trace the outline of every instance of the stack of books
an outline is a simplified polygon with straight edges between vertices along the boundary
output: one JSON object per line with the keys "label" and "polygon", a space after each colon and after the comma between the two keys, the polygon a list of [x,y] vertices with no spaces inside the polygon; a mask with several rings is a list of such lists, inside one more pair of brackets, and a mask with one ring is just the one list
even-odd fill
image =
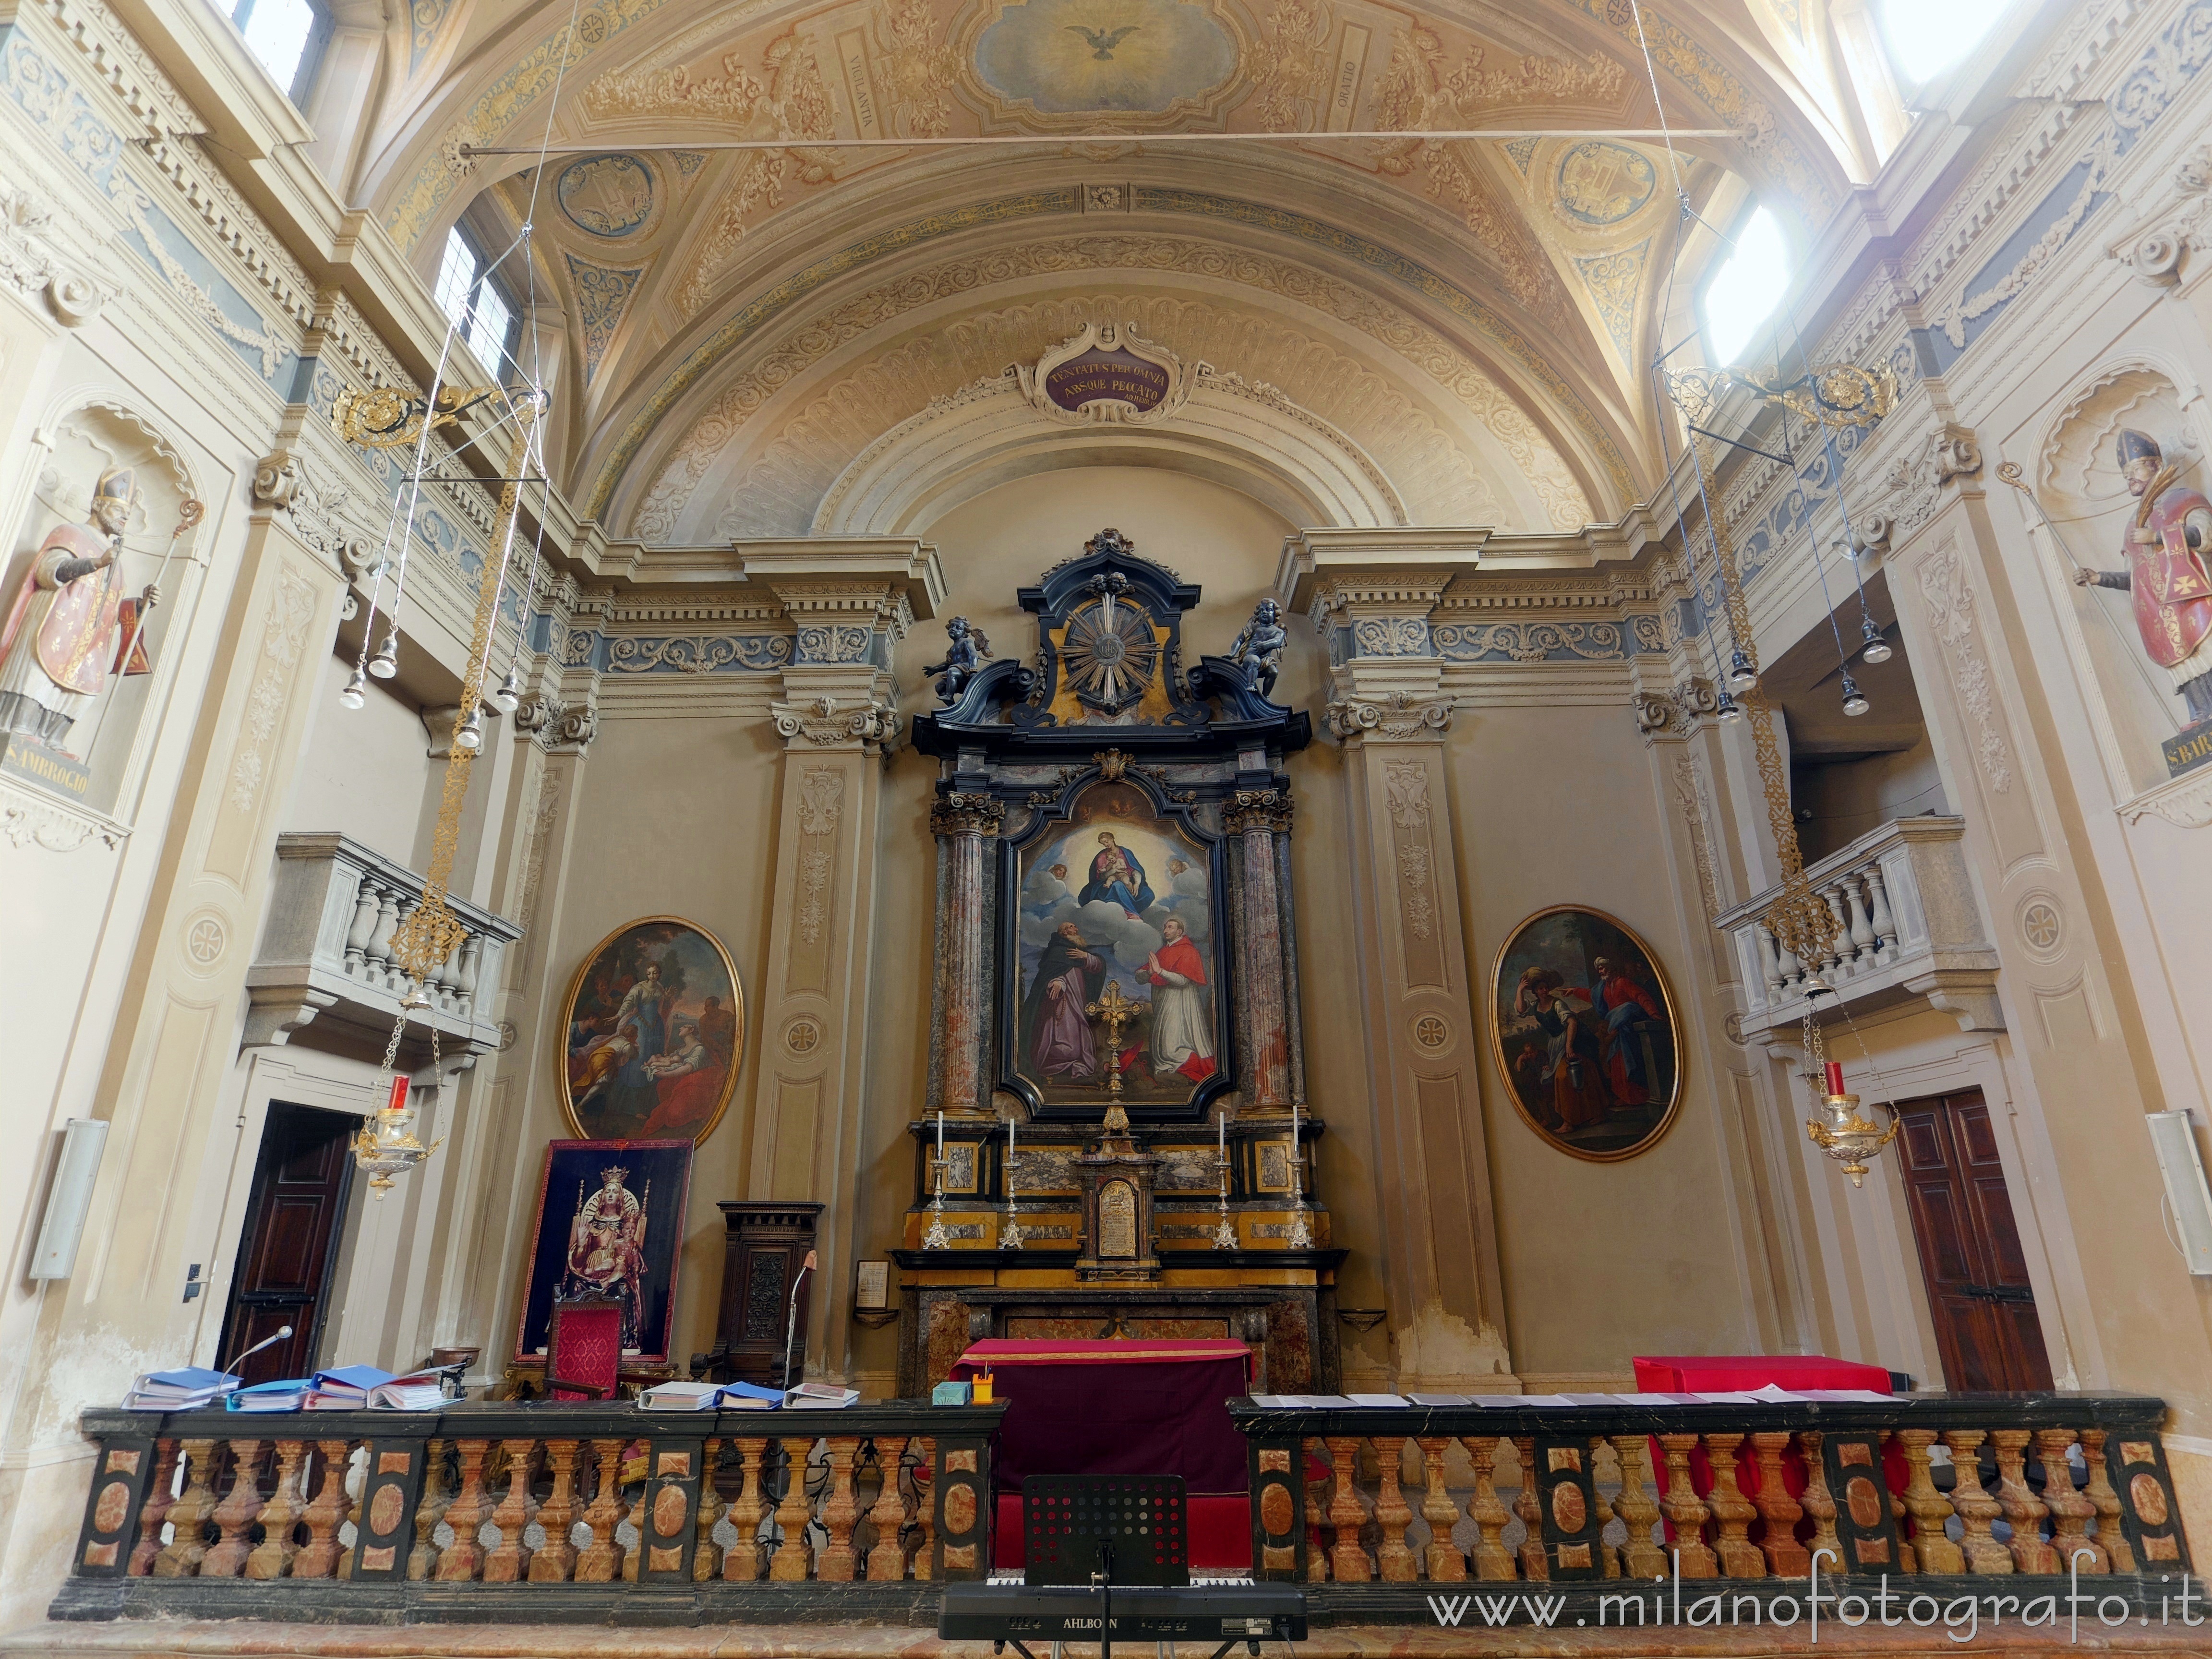
{"label": "stack of books", "polygon": [[784,1396],[783,1403],[788,1409],[842,1409],[855,1404],[860,1399],[859,1391],[832,1383],[808,1382],[789,1390]]}
{"label": "stack of books", "polygon": [[317,1371],[311,1380],[305,1403],[307,1410],[360,1410],[368,1408],[369,1391],[398,1380],[392,1375],[373,1366],[357,1365]]}
{"label": "stack of books", "polygon": [[782,1391],[741,1382],[726,1385],[707,1382],[671,1382],[642,1390],[636,1401],[640,1409],[653,1411],[696,1410],[732,1410],[773,1411],[787,1403]]}
{"label": "stack of books", "polygon": [[445,1383],[450,1370],[459,1370],[459,1367],[425,1369],[377,1384],[368,1389],[367,1404],[369,1408],[408,1411],[427,1411],[438,1409],[446,1401]]}
{"label": "stack of books", "polygon": [[234,1390],[226,1397],[226,1408],[233,1412],[268,1413],[295,1412],[304,1409],[312,1382],[307,1378],[270,1382]]}
{"label": "stack of books", "polygon": [[199,1409],[239,1389],[240,1377],[199,1367],[187,1366],[140,1376],[124,1401],[124,1408],[173,1413]]}

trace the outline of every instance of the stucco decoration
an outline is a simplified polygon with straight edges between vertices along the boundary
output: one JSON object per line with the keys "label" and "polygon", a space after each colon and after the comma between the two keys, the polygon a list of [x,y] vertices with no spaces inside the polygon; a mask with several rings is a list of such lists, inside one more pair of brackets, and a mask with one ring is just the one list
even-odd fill
{"label": "stucco decoration", "polygon": [[[1454,343],[1363,289],[1288,262],[1172,238],[1113,235],[1032,242],[981,260],[950,261],[884,283],[811,319],[728,379],[672,447],[630,524],[630,532],[651,543],[677,538],[695,493],[709,472],[731,465],[719,459],[776,393],[805,369],[892,318],[991,282],[1115,270],[1196,275],[1313,307],[1326,325],[1347,325],[1432,382],[1445,410],[1459,414],[1503,452],[1497,516],[1478,518],[1414,509],[1414,516],[1437,522],[1487,522],[1517,527],[1575,529],[1596,517],[1574,472],[1540,428],[1494,380]],[[1160,296],[1145,294],[1124,311],[1150,338],[1169,341],[1188,359],[1217,362],[1275,385],[1341,425],[1364,428],[1365,415],[1338,416],[1302,374],[1278,368],[1263,356],[1304,336],[1285,319],[1220,313],[1224,340],[1186,338]],[[1024,337],[1021,348],[966,361],[959,374],[933,385],[891,418],[866,432],[865,443],[938,396],[1040,351],[1054,335]],[[1383,461],[1411,502],[1425,495],[1405,468]],[[1534,496],[1526,507],[1515,503],[1516,483]],[[1057,331],[1062,335],[1087,319],[1075,313]],[[922,351],[899,373],[910,375],[927,356]],[[842,459],[821,478],[821,489],[843,465]]]}
{"label": "stucco decoration", "polygon": [[1637,151],[1618,143],[1591,140],[1572,145],[1560,157],[1556,172],[1556,204],[1561,212],[1578,224],[1600,228],[1615,225],[1633,215],[1651,199],[1657,177],[1650,161]]}
{"label": "stucco decoration", "polygon": [[1171,118],[1188,113],[1209,112],[1209,99],[1229,86],[1237,70],[1240,45],[1208,0],[1016,0],[1012,3],[978,9],[989,21],[975,33],[967,62],[997,118],[1051,124],[1054,117],[1076,117],[1083,124],[1121,114]]}
{"label": "stucco decoration", "polygon": [[646,267],[612,268],[598,265],[563,252],[574,295],[576,313],[583,338],[585,377],[587,384],[595,375],[629,307],[632,297]]}
{"label": "stucco decoration", "polygon": [[1014,366],[1013,373],[1023,396],[1039,414],[1062,423],[1111,422],[1133,425],[1165,422],[1179,412],[1189,398],[1194,371],[1205,365],[1187,366],[1176,353],[1145,340],[1133,330],[1111,321],[1089,324],[1030,363]]}

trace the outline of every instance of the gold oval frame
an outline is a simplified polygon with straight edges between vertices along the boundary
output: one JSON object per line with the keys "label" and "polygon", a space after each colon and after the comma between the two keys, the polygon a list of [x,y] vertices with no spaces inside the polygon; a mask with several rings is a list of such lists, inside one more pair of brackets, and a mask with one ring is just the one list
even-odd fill
{"label": "gold oval frame", "polygon": [[[1643,936],[1616,916],[1588,905],[1568,903],[1550,906],[1528,915],[1510,928],[1496,954],[1487,981],[1487,1001],[1485,1012],[1492,1060],[1507,1097],[1524,1124],[1549,1146],[1570,1157],[1593,1163],[1625,1162],[1649,1152],[1664,1139],[1678,1120],[1686,1092],[1687,1069],[1684,1021],[1663,964]],[[1650,968],[1674,1036],[1675,1075],[1673,1090],[1662,1117],[1649,1134],[1629,1148],[1596,1152],[1565,1143],[1532,1115],[1522,1101],[1504,1054],[1499,1018],[1501,976],[1507,958],[1517,940],[1532,927],[1548,917],[1568,913],[1592,917],[1617,930],[1639,950]]]}
{"label": "gold oval frame", "polygon": [[577,1115],[569,1076],[567,1038],[586,972],[600,956],[625,934],[636,928],[663,923],[689,929],[712,946],[727,973],[731,988],[732,1011],[736,1016],[736,1039],[721,1094],[708,1121],[691,1139],[695,1148],[702,1145],[720,1124],[733,1098],[747,1050],[745,994],[734,960],[717,935],[689,918],[670,915],[658,915],[630,920],[611,932],[585,954],[571,978],[554,1035],[556,1068],[562,1114],[576,1139],[622,1139],[586,1128]]}

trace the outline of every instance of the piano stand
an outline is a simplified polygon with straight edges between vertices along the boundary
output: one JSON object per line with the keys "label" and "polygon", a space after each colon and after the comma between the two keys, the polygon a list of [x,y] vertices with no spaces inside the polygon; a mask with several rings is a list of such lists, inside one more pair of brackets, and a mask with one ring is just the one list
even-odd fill
{"label": "piano stand", "polygon": [[[1256,1659],[1260,1652],[1260,1640],[1255,1638],[1231,1638],[1223,1642],[1209,1659],[1224,1659],[1241,1639],[1243,1643],[1249,1654]],[[1036,1659],[1027,1646],[1018,1638],[994,1639],[993,1649],[994,1654],[1001,1654],[1009,1645],[1024,1659]],[[1102,1644],[1102,1659],[1110,1659],[1111,1643],[1109,1639]]]}

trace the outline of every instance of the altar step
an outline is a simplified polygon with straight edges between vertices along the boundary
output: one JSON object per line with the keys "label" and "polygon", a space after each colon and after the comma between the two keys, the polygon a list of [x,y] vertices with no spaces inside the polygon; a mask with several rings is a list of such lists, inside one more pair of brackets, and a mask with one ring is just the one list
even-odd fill
{"label": "altar step", "polygon": [[[0,1655],[70,1659],[76,1656],[150,1656],[156,1659],[992,1659],[989,1643],[940,1643],[922,1630],[888,1626],[754,1626],[659,1631],[591,1626],[331,1626],[250,1621],[161,1620],[41,1624],[0,1638]],[[1881,1659],[1933,1659],[1937,1654],[1996,1651],[2011,1659],[2053,1659],[2085,1655],[2212,1655],[2212,1626],[2104,1630],[2086,1616],[2075,1642],[2063,1620],[2055,1630],[1984,1629],[1966,1650],[1944,1640],[1942,1629],[1833,1629],[1824,1623],[1818,1650],[1808,1648],[1803,1631],[1658,1629],[1649,1631],[1356,1627],[1319,1628],[1304,1644],[1263,1644],[1265,1659],[1766,1659],[1767,1656],[1819,1652]],[[1118,1644],[1124,1659],[1209,1659],[1212,1644]],[[1060,1659],[1097,1659],[1094,1646],[1069,1644]]]}

